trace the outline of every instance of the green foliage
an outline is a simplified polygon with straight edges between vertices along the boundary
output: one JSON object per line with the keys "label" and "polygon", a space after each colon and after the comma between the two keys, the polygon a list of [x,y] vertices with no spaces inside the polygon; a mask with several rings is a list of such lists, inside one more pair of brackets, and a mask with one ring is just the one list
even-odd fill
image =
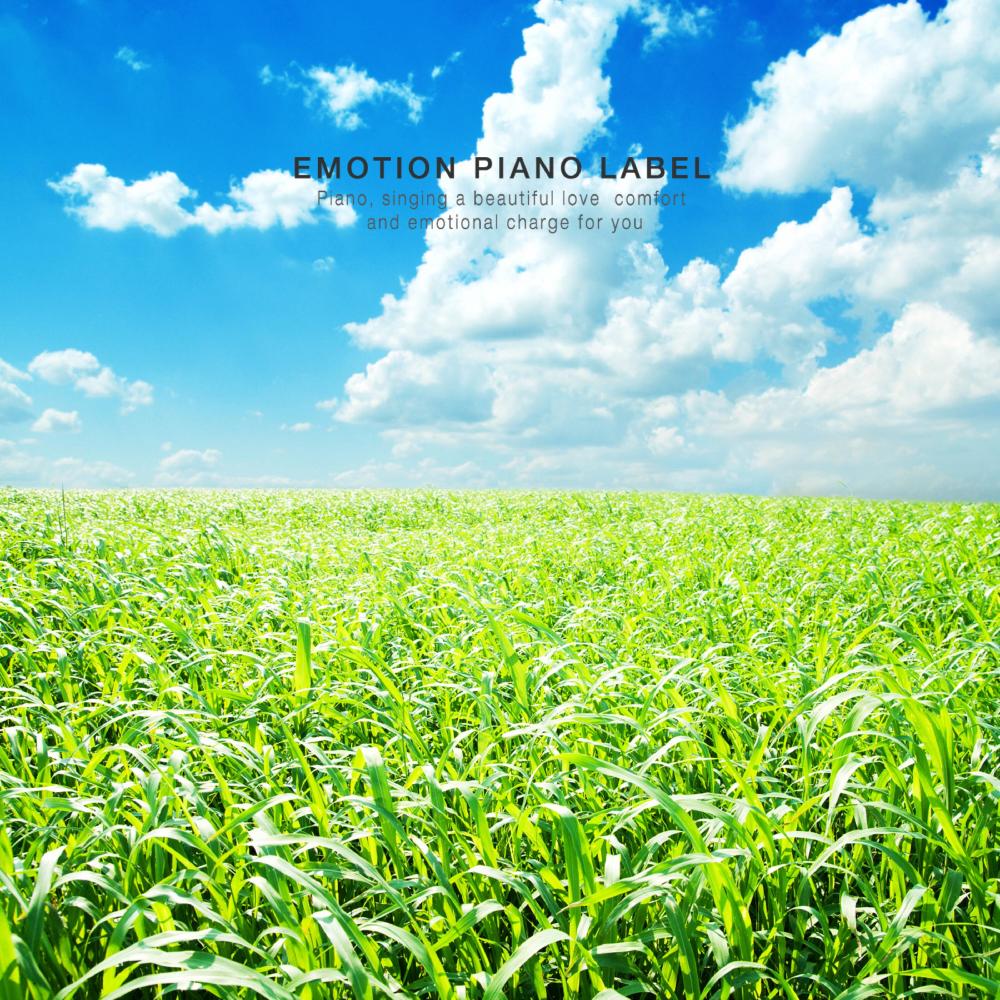
{"label": "green foliage", "polygon": [[174,995],[314,1000],[356,997],[514,998],[996,996],[1000,988],[999,828],[1000,824],[1000,511],[997,507],[621,494],[397,493],[57,493],[0,491],[0,1000]]}

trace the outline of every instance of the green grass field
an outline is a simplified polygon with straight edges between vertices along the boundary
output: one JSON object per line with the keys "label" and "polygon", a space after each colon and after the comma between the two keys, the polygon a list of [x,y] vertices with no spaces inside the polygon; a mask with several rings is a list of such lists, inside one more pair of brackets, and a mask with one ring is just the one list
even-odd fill
{"label": "green grass field", "polygon": [[396,493],[58,493],[0,491],[0,998],[161,997],[196,984],[191,996],[295,998],[742,997],[995,996],[1000,990],[1000,507],[616,494]]}

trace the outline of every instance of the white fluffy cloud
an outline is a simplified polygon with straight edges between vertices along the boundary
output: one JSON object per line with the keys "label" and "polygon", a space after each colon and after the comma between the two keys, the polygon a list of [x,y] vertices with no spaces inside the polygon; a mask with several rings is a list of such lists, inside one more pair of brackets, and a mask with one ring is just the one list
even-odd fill
{"label": "white fluffy cloud", "polygon": [[917,302],[907,307],[892,327],[871,348],[865,349],[838,365],[817,370],[802,388],[772,388],[731,401],[722,393],[695,392],[684,397],[685,412],[698,431],[725,438],[780,433],[791,427],[802,429],[803,422],[829,430],[866,430],[910,423],[931,414],[951,418],[987,399],[1000,401],[1000,344],[974,334],[967,323],[936,306]]}
{"label": "white fluffy cloud", "polygon": [[915,0],[903,4],[879,6],[844,25],[839,34],[823,36],[803,54],[793,52],[774,63],[754,87],[756,100],[745,117],[727,131],[727,159],[720,181],[740,190],[790,192],[826,187],[839,180],[884,190],[897,185],[936,186],[970,155],[985,148],[987,139],[1000,121],[1000,7],[995,0],[953,0],[937,15],[931,18]]}
{"label": "white fluffy cloud", "polygon": [[104,165],[80,163],[70,174],[48,185],[66,200],[66,209],[87,227],[117,231],[136,226],[166,238],[196,227],[214,235],[224,231],[245,228],[261,230],[278,226],[288,229],[327,218],[340,228],[356,222],[356,214],[351,206],[317,206],[317,195],[320,185],[310,180],[293,178],[289,173],[278,170],[256,171],[231,184],[226,201],[216,206],[204,201],[190,209],[183,204],[197,198],[197,192],[190,188],[172,171],[153,173],[143,180],[129,182],[109,174]]}
{"label": "white fluffy cloud", "polygon": [[336,66],[331,70],[317,65],[307,70],[293,66],[288,72],[276,73],[265,65],[260,72],[260,78],[263,83],[279,82],[290,89],[302,91],[307,105],[319,107],[339,129],[353,131],[365,125],[359,110],[365,105],[381,101],[398,103],[404,108],[411,123],[418,123],[422,117],[425,98],[415,91],[411,80],[403,82],[393,80],[379,81],[363,69],[352,64]]}
{"label": "white fluffy cloud", "polygon": [[79,391],[91,398],[120,398],[122,412],[127,414],[142,406],[152,405],[154,397],[154,386],[143,380],[129,380],[116,374],[110,367],[102,365],[92,353],[73,348],[54,351],[44,351],[34,357],[28,366],[28,371],[43,381],[56,385],[71,384]]}
{"label": "white fluffy cloud", "polygon": [[732,474],[744,482],[763,475],[762,487],[803,492],[843,492],[884,495],[988,497],[994,495],[1000,468],[1000,452],[995,448],[1000,430],[1000,343],[976,335],[964,321],[936,306],[916,302],[906,308],[893,327],[874,344],[838,365],[818,370],[802,388],[775,387],[732,400],[720,392],[695,391],[659,402],[681,424],[702,454],[720,454]]}
{"label": "white fluffy cloud", "polygon": [[32,424],[32,431],[40,433],[67,432],[80,432],[82,425],[77,411],[62,411],[52,408],[46,408],[43,412]]}
{"label": "white fluffy cloud", "polygon": [[53,384],[65,384],[73,382],[82,376],[89,375],[100,368],[98,360],[92,353],[70,348],[61,350],[42,352],[34,357],[28,367],[31,374]]}
{"label": "white fluffy cloud", "polygon": [[[1000,285],[1000,131],[996,132],[996,7],[978,0],[955,0],[932,20],[914,3],[876,9],[770,68],[745,119],[730,128],[726,180],[733,187],[784,191],[826,185],[830,197],[807,219],[786,221],[727,268],[698,258],[671,275],[659,250],[657,213],[642,214],[643,230],[620,237],[429,231],[423,259],[400,292],[383,296],[379,314],[346,328],[359,347],[384,352],[321,406],[340,421],[374,423],[392,449],[392,461],[375,460],[349,475],[366,482],[411,482],[414,468],[453,483],[444,470],[464,469],[472,482],[818,491],[980,496],[1000,492],[1000,467],[982,456],[1000,453],[1000,322],[994,289]],[[541,0],[511,75],[511,89],[486,99],[477,155],[585,151],[613,115],[602,63],[623,15],[634,13],[656,34],[650,4],[625,0]],[[440,185],[450,198],[471,188],[468,164]],[[832,178],[874,189],[866,213],[858,212],[851,187]],[[585,176],[577,188],[607,194],[606,182]],[[947,156],[930,147],[941,134]]]}

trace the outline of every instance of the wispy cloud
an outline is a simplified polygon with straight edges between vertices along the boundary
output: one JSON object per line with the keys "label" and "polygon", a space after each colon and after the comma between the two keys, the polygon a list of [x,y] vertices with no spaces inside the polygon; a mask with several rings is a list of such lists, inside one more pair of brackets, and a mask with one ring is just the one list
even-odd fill
{"label": "wispy cloud", "polygon": [[402,82],[394,80],[379,81],[365,70],[352,64],[337,66],[331,70],[317,65],[306,70],[293,64],[288,71],[276,73],[267,64],[260,70],[260,79],[264,84],[277,83],[303,94],[307,106],[317,107],[339,128],[350,131],[360,128],[365,124],[359,109],[366,105],[385,101],[402,105],[406,110],[409,121],[415,124],[421,120],[426,98],[413,90],[412,79]]}
{"label": "wispy cloud", "polygon": [[658,2],[658,0],[640,0],[637,7],[642,22],[648,31],[643,47],[647,51],[655,47],[668,38],[675,37],[694,37],[709,32],[713,22],[713,11],[708,6],[686,6],[679,4]]}
{"label": "wispy cloud", "polygon": [[115,59],[123,63],[135,72],[140,72],[149,69],[151,64],[141,58],[137,52],[129,46],[123,45],[117,51],[115,55]]}
{"label": "wispy cloud", "polygon": [[434,66],[431,72],[431,79],[438,79],[449,67],[453,65],[461,59],[463,54],[462,50],[456,50],[442,63]]}

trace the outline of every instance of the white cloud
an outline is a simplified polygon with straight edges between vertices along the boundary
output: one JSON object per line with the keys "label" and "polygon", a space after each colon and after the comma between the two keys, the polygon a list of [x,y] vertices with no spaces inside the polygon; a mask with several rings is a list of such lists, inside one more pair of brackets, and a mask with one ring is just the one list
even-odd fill
{"label": "white cloud", "polygon": [[34,487],[47,486],[80,488],[125,486],[130,484],[135,478],[132,472],[108,461],[100,460],[92,461],[68,457],[50,460],[26,450],[23,441],[20,446],[10,441],[0,441],[0,484]]}
{"label": "white cloud", "polygon": [[[558,233],[429,233],[424,258],[401,294],[383,296],[381,315],[346,328],[360,347],[385,349],[387,354],[347,380],[344,401],[336,413],[339,420],[479,425],[503,437],[530,435],[538,444],[555,434],[609,440],[622,431],[622,396],[651,390],[665,378],[683,383],[713,363],[772,355],[793,369],[806,366],[822,353],[830,331],[807,307],[860,256],[864,242],[851,213],[850,192],[842,191],[808,223],[790,223],[741,261],[725,282],[716,266],[696,260],[667,283],[664,262],[653,242],[659,230],[656,207],[619,211],[642,223],[641,233],[589,235],[575,229],[577,210],[569,210],[571,229]],[[513,64],[511,92],[491,95],[485,103],[478,155],[541,154],[550,149],[580,150],[602,132],[611,112],[602,61],[628,3],[568,4],[539,3],[539,22],[524,31],[525,53]],[[573,188],[597,195],[609,207],[614,193],[650,193],[658,186],[584,177]],[[462,163],[455,178],[440,182],[452,202],[472,187],[469,164]]]}
{"label": "white cloud", "polygon": [[887,191],[892,185],[936,186],[965,161],[970,152],[981,151],[1000,120],[1000,7],[995,0],[953,0],[933,18],[914,0],[902,4],[880,6],[845,24],[838,35],[824,35],[803,54],[793,52],[772,64],[764,78],[753,85],[757,99],[743,119],[727,130],[727,160],[719,180],[739,190],[793,192],[847,181]]}
{"label": "white cloud", "polygon": [[0,423],[13,423],[27,419],[31,411],[32,399],[15,383],[28,380],[29,376],[0,358]]}
{"label": "white cloud", "polygon": [[429,485],[446,485],[465,488],[480,488],[488,486],[492,481],[490,473],[471,460],[450,465],[440,464],[431,459],[425,459],[409,465],[393,461],[381,462],[372,460],[360,466],[336,474],[331,477],[335,486],[347,488],[390,488],[417,487]]}
{"label": "white cloud", "polygon": [[713,14],[710,8],[703,5],[688,7],[677,4],[657,2],[653,0],[638,3],[638,9],[642,22],[648,31],[644,47],[648,50],[656,46],[669,37],[693,37],[706,33],[711,27]]}
{"label": "white cloud", "polygon": [[40,479],[45,467],[45,461],[40,457],[27,452],[7,440],[0,444],[0,485],[36,485],[44,480]]}
{"label": "white cloud", "polygon": [[317,273],[328,273],[334,269],[336,264],[335,258],[331,256],[324,256],[313,261],[312,266],[313,271]]}
{"label": "white cloud", "polygon": [[437,79],[451,66],[461,59],[463,54],[461,50],[457,50],[452,52],[448,58],[444,62],[433,67],[431,73],[431,79]]}
{"label": "white cloud", "polygon": [[318,208],[316,195],[321,185],[311,180],[293,178],[289,173],[278,170],[256,171],[231,184],[227,201],[216,206],[204,201],[191,209],[180,203],[195,199],[198,194],[171,171],[150,174],[146,179],[129,182],[109,174],[102,164],[78,164],[71,173],[48,185],[66,200],[66,209],[87,227],[117,231],[136,226],[166,238],[187,229],[199,228],[213,235],[229,230],[246,228],[260,230],[280,226],[286,229],[313,223],[324,216],[339,227],[352,225],[357,217],[353,207],[327,202]]}
{"label": "white cloud", "polygon": [[308,106],[319,106],[337,127],[351,132],[365,125],[358,108],[380,101],[397,102],[405,108],[410,122],[417,123],[421,120],[425,98],[414,91],[411,80],[401,82],[393,80],[379,81],[363,69],[352,64],[337,66],[331,70],[317,65],[305,71],[295,65],[286,73],[275,73],[267,65],[261,69],[260,78],[263,83],[279,82],[290,89],[303,91]]}
{"label": "white cloud", "polygon": [[26,373],[21,371],[12,365],[0,358],[0,379],[13,382],[13,381],[30,380],[30,376]]}
{"label": "white cloud", "polygon": [[194,449],[180,449],[159,462],[159,471],[170,472],[195,469],[200,469],[216,466],[221,458],[221,452],[215,449],[198,450]]}
{"label": "white cloud", "polygon": [[110,367],[102,365],[92,353],[73,348],[54,351],[44,351],[35,356],[29,364],[28,369],[31,374],[48,383],[59,385],[72,383],[75,389],[92,398],[120,398],[122,414],[130,413],[140,407],[152,405],[154,397],[154,386],[143,380],[131,381],[116,374]]}
{"label": "white cloud", "polygon": [[199,205],[194,213],[194,225],[200,225],[208,232],[214,234],[228,229],[249,228],[261,230],[277,226],[288,229],[304,224],[314,223],[319,215],[326,214],[337,227],[353,225],[357,217],[353,208],[347,205],[325,205],[317,209],[316,193],[321,186],[312,181],[294,178],[289,173],[278,170],[263,170],[252,173],[241,181],[233,183],[228,194],[231,203],[216,207],[205,204]]}
{"label": "white cloud", "polygon": [[[504,484],[640,486],[676,489],[843,491],[979,496],[1000,491],[1000,462],[982,459],[1000,451],[1000,407],[995,340],[1000,334],[994,289],[1000,284],[1000,130],[989,144],[981,127],[951,130],[954,157],[895,185],[863,133],[854,155],[843,126],[849,103],[863,117],[870,109],[849,79],[822,104],[809,89],[807,130],[829,128],[839,165],[831,175],[877,185],[866,213],[857,211],[851,188],[839,185],[809,218],[784,222],[757,244],[743,249],[730,269],[698,258],[670,274],[659,249],[657,212],[637,213],[645,225],[638,234],[594,240],[579,234],[428,232],[423,258],[400,292],[384,295],[378,315],[346,327],[358,346],[383,353],[347,380],[342,394],[317,404],[340,420],[377,425],[393,456],[347,473],[344,482],[407,483],[418,466],[443,481],[473,453],[477,464],[465,481]],[[511,75],[511,91],[487,98],[476,154],[490,156],[586,150],[613,115],[602,63],[624,13],[650,22],[649,5],[623,0],[584,3],[541,0]],[[932,23],[912,4],[866,15],[820,46],[839,51],[841,77],[871,61],[870,39],[897,15],[926,49],[922,66],[982,67],[961,33],[982,22],[982,4],[957,0]],[[977,86],[963,69],[941,79],[942,94],[959,103]],[[774,114],[754,137],[761,150],[780,147],[785,118]],[[440,182],[450,199],[471,189],[469,164],[460,164],[455,179]],[[623,186],[584,176],[575,187],[606,196]],[[479,181],[479,191],[511,191],[510,184]],[[847,360],[821,368],[833,348],[841,356]],[[845,39],[860,40],[853,57],[843,47]],[[876,110],[888,99],[873,85]],[[795,94],[782,89],[783,109]],[[808,184],[828,182],[821,171]],[[814,109],[831,106],[829,120]]]}
{"label": "white cloud", "polygon": [[56,351],[44,351],[34,357],[28,367],[31,374],[47,382],[54,384],[67,384],[99,369],[100,365],[97,358],[91,353],[72,348]]}
{"label": "white cloud", "polygon": [[314,428],[312,422],[303,421],[290,424],[281,424],[281,430],[293,433],[305,433],[310,431]]}
{"label": "white cloud", "polygon": [[683,449],[685,442],[684,438],[676,426],[657,426],[649,435],[649,448],[655,455],[665,455]]}
{"label": "white cloud", "polygon": [[140,72],[150,68],[150,63],[143,60],[135,50],[128,46],[124,45],[117,50],[115,55],[115,59],[122,62],[135,72]]}
{"label": "white cloud", "polygon": [[309,482],[299,482],[285,476],[263,475],[244,476],[226,474],[219,469],[222,453],[216,449],[180,449],[165,457],[159,462],[154,480],[157,486],[173,487],[258,488],[275,488],[314,485]]}
{"label": "white cloud", "polygon": [[192,215],[180,205],[181,201],[196,196],[173,172],[152,173],[145,179],[130,183],[110,175],[104,165],[80,163],[69,174],[48,185],[66,200],[66,209],[87,227],[118,231],[135,225],[163,236],[173,235],[192,224]]}
{"label": "white cloud", "polygon": [[874,344],[838,365],[817,370],[802,389],[777,387],[730,402],[723,393],[693,393],[684,398],[687,412],[701,430],[721,437],[778,433],[808,420],[829,430],[846,429],[859,430],[903,424],[931,413],[950,413],[989,399],[1000,399],[1000,344],[974,334],[967,323],[936,306],[917,302],[907,307],[891,329]]}
{"label": "white cloud", "polygon": [[179,486],[212,485],[216,480],[213,470],[217,467],[222,457],[220,450],[208,448],[203,450],[191,449],[180,449],[159,460],[155,481],[160,485]]}
{"label": "white cloud", "polygon": [[916,302],[907,308],[891,329],[873,345],[838,365],[818,370],[801,389],[774,387],[731,400],[719,392],[692,391],[672,401],[702,454],[716,454],[719,465],[733,470],[745,482],[759,476],[759,488],[772,491],[853,493],[887,495],[988,497],[994,495],[1000,472],[1000,343],[976,335],[965,322],[936,306]]}
{"label": "white cloud", "polygon": [[78,432],[83,428],[77,411],[62,411],[52,408],[46,408],[43,412],[32,424],[32,431],[40,433],[65,432]]}
{"label": "white cloud", "polygon": [[49,479],[52,484],[77,488],[98,487],[120,487],[130,485],[135,479],[134,473],[111,462],[102,460],[88,461],[75,458],[62,458],[52,462],[49,472]]}

